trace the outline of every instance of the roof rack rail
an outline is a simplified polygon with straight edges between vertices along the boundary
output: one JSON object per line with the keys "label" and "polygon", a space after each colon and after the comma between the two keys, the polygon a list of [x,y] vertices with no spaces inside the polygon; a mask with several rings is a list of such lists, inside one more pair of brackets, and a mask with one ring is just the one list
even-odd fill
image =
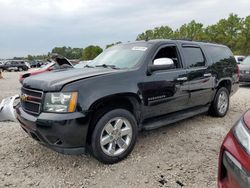
{"label": "roof rack rail", "polygon": [[197,40],[187,39],[183,38],[185,39],[170,39],[173,40],[177,40],[184,41],[188,41],[192,42],[190,41],[194,42],[198,42],[207,43],[213,44],[222,45],[220,44],[215,42],[207,41],[203,40],[205,41],[201,40]]}

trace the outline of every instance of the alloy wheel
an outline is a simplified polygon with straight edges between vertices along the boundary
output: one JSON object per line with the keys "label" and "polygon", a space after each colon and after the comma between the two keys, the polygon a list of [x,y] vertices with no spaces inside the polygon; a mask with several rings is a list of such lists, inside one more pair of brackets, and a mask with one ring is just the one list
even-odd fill
{"label": "alloy wheel", "polygon": [[126,119],[122,117],[118,117],[110,120],[104,127],[101,134],[100,140],[100,144],[103,152],[108,155],[114,157],[112,156],[117,156],[123,153],[129,146],[131,142],[132,136],[132,127],[129,121]]}

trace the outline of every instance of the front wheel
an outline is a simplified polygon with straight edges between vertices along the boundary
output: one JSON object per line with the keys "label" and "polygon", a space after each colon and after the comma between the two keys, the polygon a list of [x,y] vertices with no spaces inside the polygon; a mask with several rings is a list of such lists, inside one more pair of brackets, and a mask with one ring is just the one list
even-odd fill
{"label": "front wheel", "polygon": [[121,161],[129,155],[133,149],[136,142],[137,136],[137,124],[135,119],[133,115],[128,111],[124,109],[115,109],[108,112],[101,117],[98,121],[93,132],[91,142],[91,146],[92,152],[96,159],[106,164],[112,164]]}
{"label": "front wheel", "polygon": [[211,105],[210,109],[210,113],[214,116],[219,117],[224,117],[226,115],[229,108],[229,91],[225,88],[223,87],[219,89],[216,94],[214,100]]}

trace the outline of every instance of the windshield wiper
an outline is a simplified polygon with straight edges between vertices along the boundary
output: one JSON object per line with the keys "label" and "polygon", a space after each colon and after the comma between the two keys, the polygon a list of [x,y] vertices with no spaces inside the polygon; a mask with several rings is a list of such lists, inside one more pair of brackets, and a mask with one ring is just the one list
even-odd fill
{"label": "windshield wiper", "polygon": [[101,65],[97,65],[94,67],[101,67],[108,68],[117,69],[121,69],[119,68],[114,65],[103,64]]}

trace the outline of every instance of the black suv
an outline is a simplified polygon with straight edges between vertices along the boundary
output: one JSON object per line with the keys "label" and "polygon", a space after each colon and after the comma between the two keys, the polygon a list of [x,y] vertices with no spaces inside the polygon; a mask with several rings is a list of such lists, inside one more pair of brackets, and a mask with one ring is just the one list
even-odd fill
{"label": "black suv", "polygon": [[11,61],[7,61],[2,68],[3,70],[10,71],[27,71],[29,68],[28,64],[25,61],[21,60],[9,60]]}
{"label": "black suv", "polygon": [[67,154],[76,154],[83,153],[87,149],[100,161],[104,163],[115,163],[125,158],[133,150],[139,130],[151,130],[199,114],[207,112],[218,117],[224,117],[229,107],[229,97],[237,91],[239,83],[239,73],[236,61],[228,47],[217,44],[175,40],[154,40],[152,41],[141,41],[118,45],[107,49],[83,69],[58,70],[25,79],[21,91],[21,102],[17,109],[17,117],[23,129],[33,138],[39,142],[59,152]]}

